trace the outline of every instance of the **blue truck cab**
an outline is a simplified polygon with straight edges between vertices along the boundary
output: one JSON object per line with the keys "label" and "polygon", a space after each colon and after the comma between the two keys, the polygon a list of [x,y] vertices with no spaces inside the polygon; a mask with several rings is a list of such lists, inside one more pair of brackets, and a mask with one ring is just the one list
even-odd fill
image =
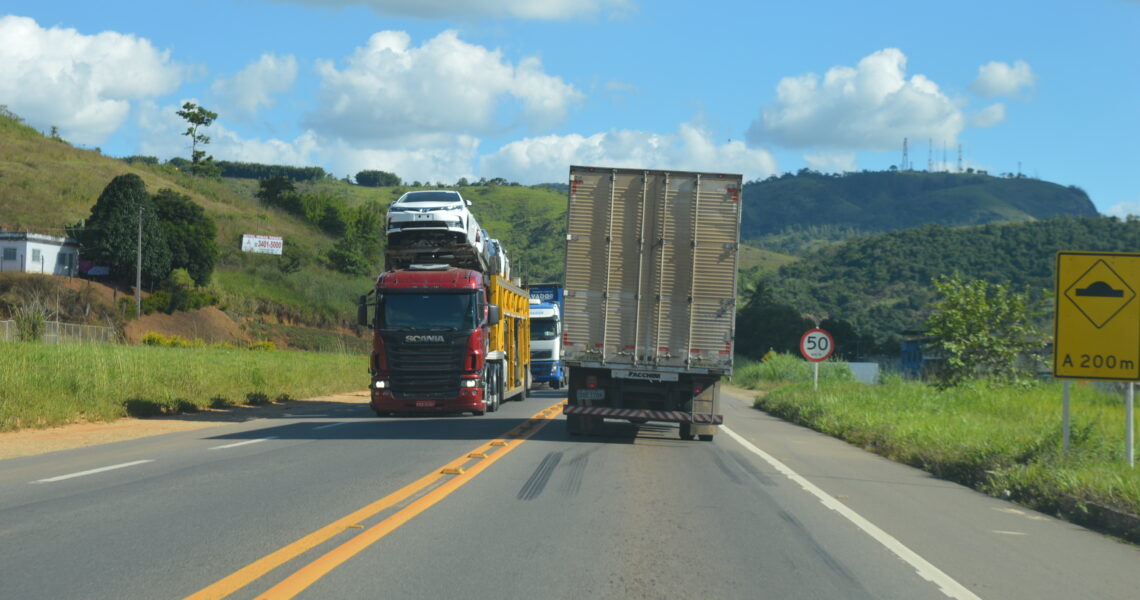
{"label": "blue truck cab", "polygon": [[533,384],[546,383],[553,389],[560,389],[566,383],[566,370],[561,359],[562,331],[562,311],[563,289],[561,285],[554,284],[529,285],[531,328],[531,379]]}

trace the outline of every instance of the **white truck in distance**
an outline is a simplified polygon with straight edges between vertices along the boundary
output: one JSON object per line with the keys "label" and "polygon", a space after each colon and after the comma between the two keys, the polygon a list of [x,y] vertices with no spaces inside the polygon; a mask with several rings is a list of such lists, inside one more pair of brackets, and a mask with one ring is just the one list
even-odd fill
{"label": "white truck in distance", "polygon": [[742,175],[570,166],[565,269],[563,359],[569,368],[568,403],[564,409],[569,433],[580,434],[594,431],[607,417],[635,422],[658,421],[679,423],[680,438],[711,440],[723,418],[719,411],[719,380],[732,372]]}

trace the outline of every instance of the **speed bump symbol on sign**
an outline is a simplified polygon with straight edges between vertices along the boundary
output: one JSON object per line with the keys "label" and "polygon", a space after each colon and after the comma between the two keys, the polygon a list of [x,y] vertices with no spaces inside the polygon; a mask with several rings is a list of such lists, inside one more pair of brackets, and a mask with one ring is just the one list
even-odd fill
{"label": "speed bump symbol on sign", "polygon": [[1101,258],[1066,290],[1065,295],[1090,322],[1098,329],[1103,327],[1135,298],[1136,294],[1128,284]]}

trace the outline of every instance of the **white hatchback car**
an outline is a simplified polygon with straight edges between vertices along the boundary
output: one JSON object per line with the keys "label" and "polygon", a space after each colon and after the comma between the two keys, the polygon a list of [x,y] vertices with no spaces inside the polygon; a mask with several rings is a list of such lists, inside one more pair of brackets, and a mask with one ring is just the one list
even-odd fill
{"label": "white hatchback car", "polygon": [[471,203],[455,191],[441,190],[408,191],[390,205],[387,214],[387,234],[390,245],[465,244],[472,248],[479,255],[483,255],[486,236],[468,209]]}

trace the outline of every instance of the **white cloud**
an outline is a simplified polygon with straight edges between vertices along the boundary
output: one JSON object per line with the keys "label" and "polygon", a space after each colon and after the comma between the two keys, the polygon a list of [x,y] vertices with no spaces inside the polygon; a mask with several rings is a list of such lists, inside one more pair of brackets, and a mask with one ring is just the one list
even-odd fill
{"label": "white cloud", "polygon": [[853,172],[857,170],[856,161],[856,153],[852,152],[824,152],[820,153],[808,154],[803,155],[803,159],[812,170],[827,173],[834,173]]}
{"label": "white cloud", "polygon": [[765,177],[777,172],[775,160],[767,151],[747,148],[743,142],[733,141],[717,145],[707,131],[695,125],[686,123],[681,125],[675,133],[663,135],[650,132],[623,130],[595,134],[587,137],[575,134],[563,136],[552,135],[525,139],[509,143],[492,154],[481,157],[479,171],[485,177],[500,177],[526,184],[563,181],[566,177],[568,164],[579,164],[618,167],[635,167],[741,173],[748,180]]}
{"label": "white cloud", "polygon": [[971,126],[978,128],[987,128],[998,124],[1005,120],[1006,115],[1004,103],[997,103],[988,106],[972,116],[970,120]]}
{"label": "white cloud", "polygon": [[271,53],[266,53],[231,78],[216,80],[211,89],[219,96],[222,102],[240,114],[253,115],[260,107],[271,107],[274,103],[273,95],[290,90],[296,78],[298,69],[296,58],[291,55],[279,57]]}
{"label": "white cloud", "polygon": [[1140,216],[1140,200],[1134,201],[1123,201],[1115,204],[1108,208],[1103,214],[1117,217],[1123,220],[1130,216]]}
{"label": "white cloud", "polygon": [[748,131],[748,140],[754,144],[773,142],[790,147],[815,147],[848,150],[892,150],[899,147],[904,137],[918,139],[931,138],[953,144],[965,125],[965,118],[953,101],[941,92],[938,85],[923,75],[906,76],[906,57],[899,49],[887,48],[863,58],[856,67],[837,66],[829,69],[822,79],[813,73],[782,79],[777,86],[777,102],[762,110],[760,118],[754,121]]}
{"label": "white cloud", "polygon": [[1036,76],[1029,64],[1022,60],[1016,60],[1012,66],[1003,62],[993,61],[980,66],[978,70],[978,76],[969,86],[970,90],[982,96],[988,97],[999,96],[1014,96],[1022,89],[1034,86],[1036,82]]}
{"label": "white cloud", "polygon": [[351,145],[342,140],[327,143],[318,151],[323,162],[329,164],[332,171],[339,176],[350,175],[368,169],[382,170],[395,173],[407,182],[415,181],[451,184],[461,178],[478,179],[472,172],[480,140],[470,136],[451,136],[447,144],[425,145],[404,149],[360,148]]}
{"label": "white cloud", "polygon": [[459,17],[476,18],[510,18],[540,20],[563,20],[589,18],[605,13],[615,16],[622,16],[634,10],[634,0],[413,0],[280,0],[320,6],[366,6],[380,14],[393,14],[428,19]]}
{"label": "white cloud", "polygon": [[76,143],[94,145],[102,142],[123,124],[131,110],[132,102],[156,97],[174,90],[181,83],[185,69],[170,61],[169,53],[156,50],[148,40],[113,32],[85,35],[71,29],[40,27],[33,19],[14,16],[0,17],[0,102],[33,126],[42,129],[58,126],[62,137]]}
{"label": "white cloud", "polygon": [[317,70],[322,79],[319,107],[307,117],[306,125],[324,135],[374,146],[395,147],[405,145],[409,137],[436,134],[487,134],[510,128],[518,123],[500,123],[496,117],[499,106],[508,102],[520,102],[522,122],[532,130],[540,130],[562,121],[572,106],[585,98],[582,93],[560,79],[543,73],[538,58],[525,58],[515,66],[504,60],[500,52],[461,41],[454,30],[442,33],[417,48],[410,45],[410,37],[405,32],[387,31],[374,34],[365,46],[357,49],[342,70],[328,61],[318,61]]}

